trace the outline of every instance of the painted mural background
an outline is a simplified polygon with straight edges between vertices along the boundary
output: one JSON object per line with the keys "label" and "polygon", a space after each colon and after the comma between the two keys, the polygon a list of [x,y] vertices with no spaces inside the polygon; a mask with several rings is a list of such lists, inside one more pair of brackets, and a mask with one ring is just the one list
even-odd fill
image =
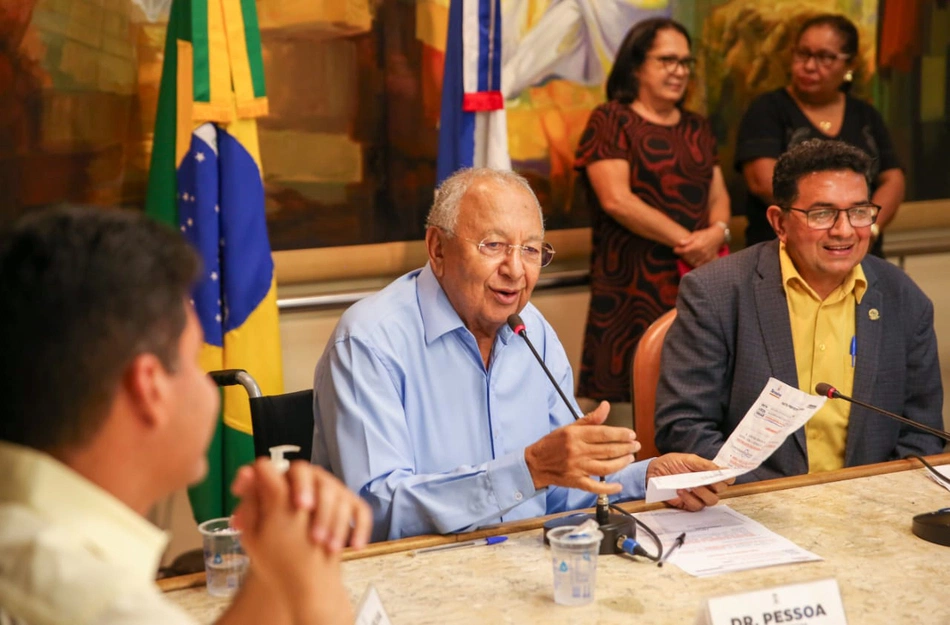
{"label": "painted mural background", "polygon": [[[860,26],[862,43],[856,93],[873,99],[885,113],[909,170],[909,199],[950,196],[948,177],[926,174],[935,154],[949,144],[947,66],[950,19],[945,2],[936,2],[917,18],[919,33],[907,40],[909,62],[875,74],[878,0],[595,0],[503,0],[504,34],[503,82],[507,99],[509,144],[514,166],[530,179],[544,206],[549,229],[587,226],[588,216],[571,169],[574,148],[591,109],[603,100],[603,85],[617,47],[630,24],[649,15],[669,15],[683,22],[693,34],[699,64],[688,106],[711,117],[720,140],[720,158],[731,180],[732,146],[740,114],[755,95],[785,83],[793,34],[802,20],[819,11],[845,12]],[[434,184],[443,53],[449,0],[258,0],[271,115],[259,123],[272,248],[279,250],[420,239]],[[140,207],[143,202],[155,112],[168,0],[0,0],[0,223],[32,208],[60,201]]]}

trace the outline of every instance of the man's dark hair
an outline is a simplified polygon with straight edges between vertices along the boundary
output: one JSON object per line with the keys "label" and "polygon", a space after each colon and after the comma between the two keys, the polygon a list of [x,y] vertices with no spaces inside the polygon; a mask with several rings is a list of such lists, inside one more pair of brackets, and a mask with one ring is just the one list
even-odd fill
{"label": "man's dark hair", "polygon": [[170,372],[177,367],[178,343],[186,323],[185,303],[200,268],[197,254],[178,233],[136,212],[65,206],[28,214],[0,235],[0,396],[5,405],[0,422],[0,439],[45,451],[82,446],[99,430],[124,370],[138,354],[153,353]]}
{"label": "man's dark hair", "polygon": [[818,172],[851,170],[864,176],[870,188],[870,175],[871,161],[869,156],[860,149],[840,141],[816,139],[811,139],[796,145],[780,156],[775,165],[772,184],[774,203],[786,210],[798,199],[798,182],[805,175]]}
{"label": "man's dark hair", "polygon": [[651,18],[637,23],[628,31],[618,51],[606,84],[607,99],[629,104],[638,97],[639,85],[635,72],[643,65],[659,31],[669,29],[677,31],[685,37],[691,48],[691,38],[683,25],[669,18]]}

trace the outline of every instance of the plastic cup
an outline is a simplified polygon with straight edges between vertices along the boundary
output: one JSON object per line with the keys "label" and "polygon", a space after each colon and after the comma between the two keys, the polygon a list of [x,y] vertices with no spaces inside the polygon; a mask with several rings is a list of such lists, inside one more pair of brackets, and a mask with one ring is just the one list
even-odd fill
{"label": "plastic cup", "polygon": [[202,522],[198,528],[203,537],[203,545],[207,590],[210,595],[220,597],[231,597],[237,592],[243,581],[249,561],[242,548],[240,531],[230,527],[230,518],[219,518]]}
{"label": "plastic cup", "polygon": [[588,604],[594,601],[595,593],[597,559],[603,534],[598,530],[581,534],[575,533],[577,526],[565,526],[550,530],[547,535],[551,549],[554,591],[554,599],[557,604],[574,606]]}

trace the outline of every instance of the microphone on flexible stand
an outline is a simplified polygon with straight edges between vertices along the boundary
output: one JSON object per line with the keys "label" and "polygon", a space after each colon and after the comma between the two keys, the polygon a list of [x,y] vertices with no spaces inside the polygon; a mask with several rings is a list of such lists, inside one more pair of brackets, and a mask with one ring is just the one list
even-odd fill
{"label": "microphone on flexible stand", "polygon": [[525,325],[519,314],[513,314],[508,317],[507,323],[514,333],[522,337],[563,401],[576,421],[582,417],[577,412],[562,390],[539,354],[527,336]]}
{"label": "microphone on flexible stand", "polygon": [[[927,541],[943,545],[950,546],[950,507],[933,512],[915,515],[912,522],[912,532],[917,536]],[[815,388],[816,394],[833,399],[841,399],[919,429],[946,441],[950,441],[950,433],[930,427],[907,418],[845,395],[829,384],[825,383],[818,383]],[[947,481],[946,477],[937,472],[922,458],[914,456],[943,481]]]}
{"label": "microphone on flexible stand", "polygon": [[[618,545],[618,537],[636,537],[636,526],[630,519],[618,514],[611,513],[608,495],[600,493],[597,497],[595,518],[604,536],[600,549],[600,554],[611,554],[623,552]],[[577,420],[581,418],[557,382],[528,337],[524,323],[519,314],[513,314],[508,317],[507,323],[514,333],[522,337],[572,415]],[[544,525],[544,539],[547,543],[547,532],[557,527],[568,525],[579,525],[584,519],[578,520],[578,515],[570,515],[548,521]],[[605,483],[605,477],[601,476],[600,481]]]}
{"label": "microphone on flexible stand", "polygon": [[946,441],[950,441],[950,433],[930,427],[907,418],[844,395],[831,385],[826,383],[818,383],[815,388],[816,394],[833,399],[841,399],[889,417],[938,437]]}

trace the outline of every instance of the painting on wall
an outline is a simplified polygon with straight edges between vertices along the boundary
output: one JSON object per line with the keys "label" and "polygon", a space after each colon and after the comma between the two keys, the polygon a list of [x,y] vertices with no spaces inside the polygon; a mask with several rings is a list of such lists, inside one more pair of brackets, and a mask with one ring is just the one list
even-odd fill
{"label": "painting on wall", "polygon": [[512,167],[529,179],[545,210],[546,225],[550,228],[586,227],[589,223],[585,197],[575,187],[576,176],[573,170],[574,152],[592,109],[604,101],[606,80],[617,52],[628,30],[639,21],[653,17],[671,17],[674,3],[663,0],[605,0],[594,2],[579,0],[502,0],[503,18],[502,90],[506,99],[507,123]]}
{"label": "painting on wall", "polygon": [[[271,114],[259,122],[271,248],[282,250],[421,239],[434,183],[444,50],[450,0],[257,0]],[[693,34],[699,63],[687,106],[710,117],[720,139],[720,157],[727,174],[731,169],[731,148],[739,118],[753,96],[786,83],[792,39],[800,22],[818,11],[844,12],[859,26],[862,42],[856,92],[860,95],[878,94],[873,81],[878,0],[680,0],[502,0],[504,32],[502,72],[513,166],[529,178],[543,204],[549,229],[587,226],[588,216],[572,167],[574,149],[591,109],[604,100],[604,83],[621,40],[631,25],[651,15],[666,15],[682,21]],[[108,205],[143,205],[169,0],[26,0],[0,3],[0,222],[31,208],[63,200]]]}
{"label": "painting on wall", "polygon": [[[391,0],[374,4],[347,0],[340,2],[259,3],[271,115],[260,123],[269,222],[274,249],[284,249],[421,239],[435,179],[444,54],[450,0]],[[572,205],[573,151],[591,109],[603,99],[603,86],[615,51],[631,23],[653,15],[669,15],[668,1],[603,0],[596,3],[577,0],[502,0],[503,44],[502,72],[513,167],[528,177],[543,204],[549,229],[587,226],[587,211]]]}
{"label": "painting on wall", "polygon": [[27,0],[0,3],[0,207],[0,221],[8,221],[28,208],[66,200],[107,205],[121,203],[127,163],[143,158],[139,103],[153,99],[155,94],[139,93],[136,46],[140,28],[132,20],[145,15],[135,12],[126,0],[91,1],[53,0]]}
{"label": "painting on wall", "polygon": [[859,51],[851,94],[864,98],[869,97],[875,68],[877,9],[877,1],[833,0],[776,0],[769,2],[754,0],[707,0],[694,3],[682,3],[676,16],[699,41],[696,52],[698,59],[697,78],[687,106],[709,117],[719,142],[719,156],[735,207],[745,204],[737,199],[745,192],[740,179],[733,170],[734,149],[738,127],[743,113],[758,95],[784,86],[788,83],[795,37],[804,21],[823,12],[845,14],[857,27],[859,34]]}

